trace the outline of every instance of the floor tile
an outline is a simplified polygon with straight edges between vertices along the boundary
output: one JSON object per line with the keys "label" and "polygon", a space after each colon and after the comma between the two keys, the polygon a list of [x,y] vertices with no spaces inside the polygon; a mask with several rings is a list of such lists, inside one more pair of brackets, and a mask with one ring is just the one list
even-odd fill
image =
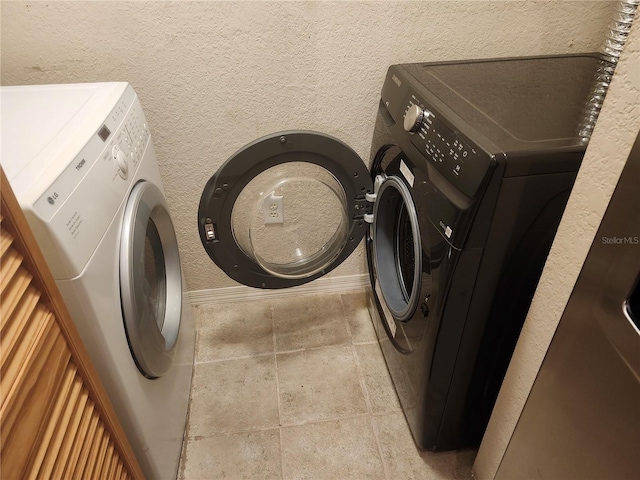
{"label": "floor tile", "polygon": [[351,336],[354,343],[368,343],[377,342],[376,334],[368,310],[366,293],[362,292],[355,292],[340,295],[346,321],[350,330]]}
{"label": "floor tile", "polygon": [[283,469],[285,479],[311,479],[315,480],[358,479],[385,479],[383,466],[368,417],[360,417],[282,428]]}
{"label": "floor tile", "polygon": [[277,354],[279,392],[282,424],[287,424],[321,420],[366,413],[366,406],[351,346],[332,347],[289,353]]}
{"label": "floor tile", "polygon": [[182,476],[183,480],[218,479],[282,479],[281,453],[280,448],[280,438],[278,428],[270,430],[229,434],[222,434],[209,437],[191,439],[186,449]]}
{"label": "floor tile", "polygon": [[475,451],[445,452],[440,453],[428,452],[421,452],[414,443],[408,426],[402,413],[398,413],[374,417],[373,420],[384,461],[387,467],[390,480],[412,480],[437,480],[441,479],[454,480],[471,479],[471,468],[475,455]]}
{"label": "floor tile", "polygon": [[198,340],[196,348],[196,362],[202,362],[272,352],[274,348],[273,339],[273,324],[271,314],[271,304],[267,301],[252,301],[240,306],[233,303],[197,308],[196,319],[198,330]]}
{"label": "floor tile", "polygon": [[423,453],[415,446],[403,415],[379,344],[392,356],[395,375],[406,380],[399,382],[399,387],[409,403],[413,397],[402,358],[387,339],[378,344],[363,292],[328,295],[312,295],[200,308],[197,314],[199,342],[192,386],[188,435],[182,460],[180,479],[267,479],[284,477],[288,479],[412,479],[433,480],[470,479],[475,452]]}
{"label": "floor tile", "polygon": [[371,408],[373,414],[401,411],[401,407],[392,381],[389,375],[385,361],[379,346],[377,343],[373,344],[356,345],[355,347]]}
{"label": "floor tile", "polygon": [[275,361],[274,355],[261,356],[200,364],[195,365],[192,387],[189,436],[204,436],[220,432],[230,432],[254,428],[275,427],[279,424]]}
{"label": "floor tile", "polygon": [[309,295],[284,299],[273,303],[273,314],[276,336],[276,347],[278,352],[349,343],[350,339],[345,322],[339,295]]}

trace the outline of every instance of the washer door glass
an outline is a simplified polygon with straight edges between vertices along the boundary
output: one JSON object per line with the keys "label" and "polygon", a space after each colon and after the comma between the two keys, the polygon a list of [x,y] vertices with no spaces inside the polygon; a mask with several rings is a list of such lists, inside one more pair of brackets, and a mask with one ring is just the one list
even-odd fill
{"label": "washer door glass", "polygon": [[149,378],[159,377],[170,368],[180,325],[182,302],[182,277],[176,236],[162,192],[154,184],[144,181],[137,184],[131,192],[125,211],[120,249],[120,268],[121,298],[125,330],[133,358],[140,371]]}
{"label": "washer door glass", "polygon": [[[235,241],[245,254],[255,260],[265,271],[282,278],[301,279],[327,269],[338,256],[348,241],[350,223],[348,219],[346,193],[337,179],[327,170],[315,164],[304,162],[291,162],[272,167],[252,179],[240,193],[233,206],[231,226]],[[322,208],[316,209],[316,204]]]}
{"label": "washer door glass", "polygon": [[366,166],[355,152],[337,139],[316,132],[282,132],[262,138],[244,147],[227,160],[207,183],[200,200],[199,223],[202,243],[211,258],[228,276],[245,285],[262,288],[284,288],[305,283],[327,273],[339,264],[355,249],[367,228],[364,216],[371,204],[366,201],[365,194],[371,191],[371,182]]}

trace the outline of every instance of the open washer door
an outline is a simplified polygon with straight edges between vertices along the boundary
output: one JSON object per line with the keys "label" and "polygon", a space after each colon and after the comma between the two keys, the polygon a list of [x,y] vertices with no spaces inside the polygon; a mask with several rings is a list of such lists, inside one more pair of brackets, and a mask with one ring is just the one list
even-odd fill
{"label": "open washer door", "polygon": [[231,278],[245,285],[260,288],[283,288],[303,284],[330,272],[352,253],[368,229],[364,216],[371,208],[364,195],[372,191],[372,184],[368,170],[358,155],[343,142],[324,134],[305,131],[288,131],[269,135],[246,145],[225,162],[207,183],[201,196],[198,218],[201,241],[210,258]]}

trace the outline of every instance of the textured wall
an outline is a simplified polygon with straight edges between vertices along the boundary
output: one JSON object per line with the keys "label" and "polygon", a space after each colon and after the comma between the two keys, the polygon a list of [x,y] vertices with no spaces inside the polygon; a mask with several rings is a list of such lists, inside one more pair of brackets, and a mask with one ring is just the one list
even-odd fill
{"label": "textured wall", "polygon": [[640,23],[636,20],[624,50],[584,159],[537,290],[474,466],[478,480],[488,480],[494,477],[566,305],[632,146],[640,130]]}
{"label": "textured wall", "polygon": [[[134,85],[145,109],[160,161],[165,188],[177,230],[187,281],[191,291],[233,285],[212,263],[202,249],[196,229],[197,208],[202,187],[218,166],[239,147],[255,138],[278,130],[303,128],[322,131],[343,140],[367,159],[379,92],[388,64],[403,62],[588,51],[596,49],[605,30],[611,5],[607,2],[481,2],[265,2],[15,2],[2,1],[1,8],[1,80],[3,85],[124,80]],[[333,274],[363,273],[362,249]]]}

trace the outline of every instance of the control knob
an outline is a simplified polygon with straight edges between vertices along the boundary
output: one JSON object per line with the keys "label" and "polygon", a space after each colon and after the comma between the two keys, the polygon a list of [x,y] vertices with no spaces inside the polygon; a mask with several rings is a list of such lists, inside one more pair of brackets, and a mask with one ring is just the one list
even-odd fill
{"label": "control knob", "polygon": [[433,115],[429,110],[424,109],[419,106],[414,104],[407,111],[404,118],[404,129],[408,132],[415,133],[420,127],[429,117]]}
{"label": "control knob", "polygon": [[116,157],[119,173],[123,178],[126,178],[128,174],[128,164],[127,159],[125,155],[122,151],[118,151]]}
{"label": "control knob", "polygon": [[128,161],[126,156],[121,147],[117,144],[113,146],[112,152],[112,156],[115,163],[116,163],[117,171],[121,178],[126,179],[128,175]]}

